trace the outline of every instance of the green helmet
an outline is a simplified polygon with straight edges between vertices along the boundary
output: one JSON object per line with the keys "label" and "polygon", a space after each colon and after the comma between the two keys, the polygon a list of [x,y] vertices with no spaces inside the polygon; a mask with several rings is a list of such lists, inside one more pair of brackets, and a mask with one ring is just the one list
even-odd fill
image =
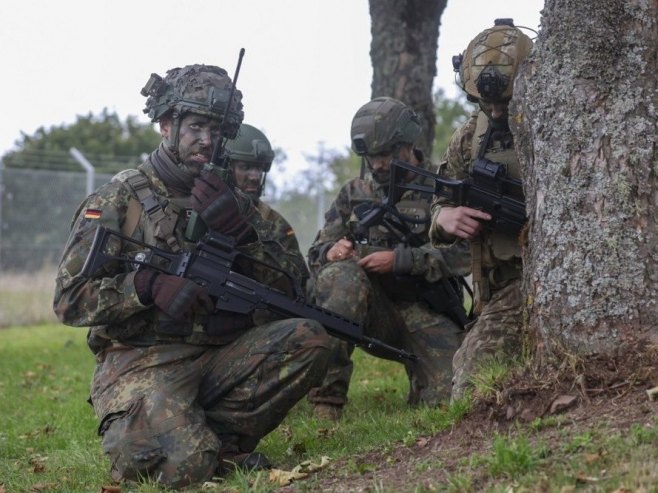
{"label": "green helmet", "polygon": [[268,172],[270,170],[274,155],[270,142],[262,132],[253,126],[243,123],[239,128],[237,135],[234,139],[228,140],[225,146],[225,150],[230,160],[235,161],[240,161],[262,163],[264,172]]}
{"label": "green helmet", "polygon": [[236,89],[233,94],[230,110],[226,112],[231,90],[232,82],[226,71],[218,66],[196,64],[169,70],[164,79],[157,74],[153,73],[141,91],[142,95],[147,97],[145,111],[154,123],[166,116],[171,116],[176,124],[184,114],[190,112],[199,114],[220,120],[222,133],[225,138],[233,138],[237,135],[238,129],[244,115],[242,109],[242,93]]}
{"label": "green helmet", "polygon": [[533,43],[530,38],[514,26],[512,19],[496,19],[493,27],[485,30],[476,36],[469,44],[464,53],[453,58],[453,69],[458,72],[462,89],[467,93],[469,100],[476,101],[481,99],[489,101],[503,101],[511,99],[513,90],[513,82],[521,63],[532,49]]}
{"label": "green helmet", "polygon": [[361,107],[356,113],[352,121],[351,132],[352,149],[358,156],[383,154],[391,152],[400,144],[414,144],[421,132],[420,120],[414,111],[403,103],[390,97],[380,97],[372,100]]}

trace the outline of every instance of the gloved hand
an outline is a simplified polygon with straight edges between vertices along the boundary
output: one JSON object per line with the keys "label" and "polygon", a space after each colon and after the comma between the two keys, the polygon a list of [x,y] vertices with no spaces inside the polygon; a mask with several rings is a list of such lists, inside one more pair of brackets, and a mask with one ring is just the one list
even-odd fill
{"label": "gloved hand", "polygon": [[191,203],[193,208],[199,215],[209,229],[235,238],[237,244],[249,243],[256,240],[257,236],[252,226],[247,223],[242,214],[236,196],[226,184],[219,177],[212,173],[205,171],[195,180],[191,193]]}
{"label": "gloved hand", "polygon": [[209,313],[214,312],[214,305],[205,288],[188,279],[172,275],[165,274],[149,269],[145,269],[137,272],[134,279],[135,288],[141,303],[145,305],[153,304],[173,319],[178,320],[185,320],[191,318],[192,314],[202,309]]}

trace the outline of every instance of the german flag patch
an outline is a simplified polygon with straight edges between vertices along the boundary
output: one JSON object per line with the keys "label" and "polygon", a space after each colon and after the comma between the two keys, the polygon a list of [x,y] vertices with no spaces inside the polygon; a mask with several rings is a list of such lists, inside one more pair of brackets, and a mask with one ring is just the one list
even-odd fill
{"label": "german flag patch", "polygon": [[85,219],[100,219],[102,215],[102,210],[96,209],[86,209],[84,216]]}

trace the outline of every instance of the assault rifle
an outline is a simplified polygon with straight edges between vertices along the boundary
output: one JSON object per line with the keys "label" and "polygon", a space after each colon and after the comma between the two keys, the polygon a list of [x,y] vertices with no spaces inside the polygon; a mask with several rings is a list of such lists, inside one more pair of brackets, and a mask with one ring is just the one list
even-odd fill
{"label": "assault rifle", "polygon": [[[418,360],[415,355],[365,335],[360,325],[335,313],[313,304],[306,303],[298,284],[284,271],[235,250],[233,238],[209,230],[197,243],[194,252],[171,253],[130,238],[100,225],[96,231],[90,251],[81,272],[82,277],[93,278],[106,264],[116,261],[128,263],[134,267],[145,266],[167,274],[184,277],[206,287],[215,304],[215,309],[241,314],[248,314],[257,309],[265,309],[283,316],[313,319],[320,323],[330,335],[347,341],[389,359]],[[238,260],[252,262],[287,276],[290,280],[291,294],[286,294],[236,271]],[[122,251],[129,252],[122,254],[112,253]]]}
{"label": "assault rifle", "polygon": [[485,225],[494,231],[514,235],[518,235],[526,221],[525,200],[521,180],[509,177],[505,165],[491,161],[485,158],[479,158],[475,161],[469,178],[462,180],[447,179],[429,171],[421,169],[399,160],[394,160],[392,166],[413,172],[434,180],[434,187],[430,186],[414,184],[398,184],[400,188],[432,193],[439,197],[443,197],[457,206],[465,206],[484,211],[492,216],[491,221],[485,221]]}
{"label": "assault rifle", "polygon": [[[398,175],[398,171],[394,167],[391,172],[388,195],[383,201],[362,203],[354,208],[354,213],[358,220],[357,227],[351,238],[356,247],[367,243],[367,231],[374,226],[384,226],[397,242],[412,247],[420,247],[427,241],[413,232],[413,226],[419,224],[428,224],[430,218],[419,218],[402,213],[395,205],[402,194],[401,185],[403,181]],[[463,287],[472,298],[472,291],[462,276],[449,279],[443,278],[435,283],[430,283],[423,280],[417,281],[415,289],[419,292],[419,296],[438,312],[446,314],[463,329],[472,319],[472,312],[467,314],[463,305]]]}

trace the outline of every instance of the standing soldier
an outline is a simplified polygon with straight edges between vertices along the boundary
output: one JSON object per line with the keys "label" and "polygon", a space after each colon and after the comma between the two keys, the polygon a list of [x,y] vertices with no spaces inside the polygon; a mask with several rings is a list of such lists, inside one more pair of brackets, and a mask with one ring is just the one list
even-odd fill
{"label": "standing soldier", "polygon": [[[205,65],[190,65],[168,71],[164,79],[154,73],[141,93],[148,98],[145,111],[160,127],[163,143],[135,170],[124,170],[88,197],[75,215],[70,235],[57,274],[54,308],[61,322],[76,326],[91,326],[88,342],[97,359],[91,389],[91,402],[100,422],[103,449],[110,459],[112,477],[118,481],[137,481],[146,477],[175,489],[202,482],[233,467],[262,468],[270,466],[265,456],[254,451],[260,439],[275,428],[299,399],[322,380],[328,360],[329,337],[315,320],[291,319],[255,325],[250,316],[217,311],[205,288],[187,279],[115,260],[90,277],[80,275],[98,225],[170,252],[186,252],[195,246],[184,235],[192,209],[211,231],[234,237],[239,250],[259,260],[277,259],[259,239],[251,221],[256,214],[245,195],[231,190],[220,178],[204,170],[220,137],[235,137],[243,117],[240,91],[231,91],[231,81],[224,69]],[[133,245],[123,241],[115,246],[121,256]]]}
{"label": "standing soldier", "polygon": [[[521,346],[522,312],[521,281],[522,273],[521,250],[517,236],[500,231],[486,223],[493,218],[486,212],[452,203],[442,198],[434,204],[431,237],[436,246],[459,239],[471,240],[472,265],[477,321],[467,334],[463,343],[455,355],[453,367],[454,375],[452,398],[462,397],[471,377],[481,363],[487,359],[500,356],[508,357],[520,354]],[[493,27],[483,31],[472,40],[463,54],[452,59],[462,87],[467,94],[468,99],[479,104],[479,108],[464,125],[455,132],[440,166],[440,172],[448,178],[463,179],[468,178],[477,159],[484,159],[503,165],[509,177],[519,179],[520,175],[519,163],[508,123],[508,104],[512,96],[514,79],[520,64],[533,47],[531,39],[514,26],[511,19],[497,19]]]}
{"label": "standing soldier", "polygon": [[[398,212],[415,219],[405,240],[381,222],[364,228],[359,222],[360,211],[388,200],[392,160],[398,159],[423,169],[429,169],[430,165],[414,144],[422,131],[417,115],[407,106],[393,98],[381,97],[368,102],[355,113],[351,128],[352,149],[365,160],[368,175],[352,179],[342,187],[325,216],[326,221],[309,252],[309,264],[314,277],[312,291],[316,303],[364,325],[366,334],[417,354],[416,362],[404,362],[410,383],[408,403],[434,405],[450,395],[451,363],[454,352],[462,341],[462,330],[447,314],[443,280],[468,273],[468,245],[459,243],[444,249],[433,249],[428,238],[431,196],[420,192],[407,190],[397,200],[390,198]],[[347,394],[353,367],[351,356],[354,347],[340,340],[333,354],[329,369],[322,386],[313,389],[309,394],[316,416],[336,420],[340,418]],[[425,179],[407,171],[401,179],[406,184],[423,184]]]}

